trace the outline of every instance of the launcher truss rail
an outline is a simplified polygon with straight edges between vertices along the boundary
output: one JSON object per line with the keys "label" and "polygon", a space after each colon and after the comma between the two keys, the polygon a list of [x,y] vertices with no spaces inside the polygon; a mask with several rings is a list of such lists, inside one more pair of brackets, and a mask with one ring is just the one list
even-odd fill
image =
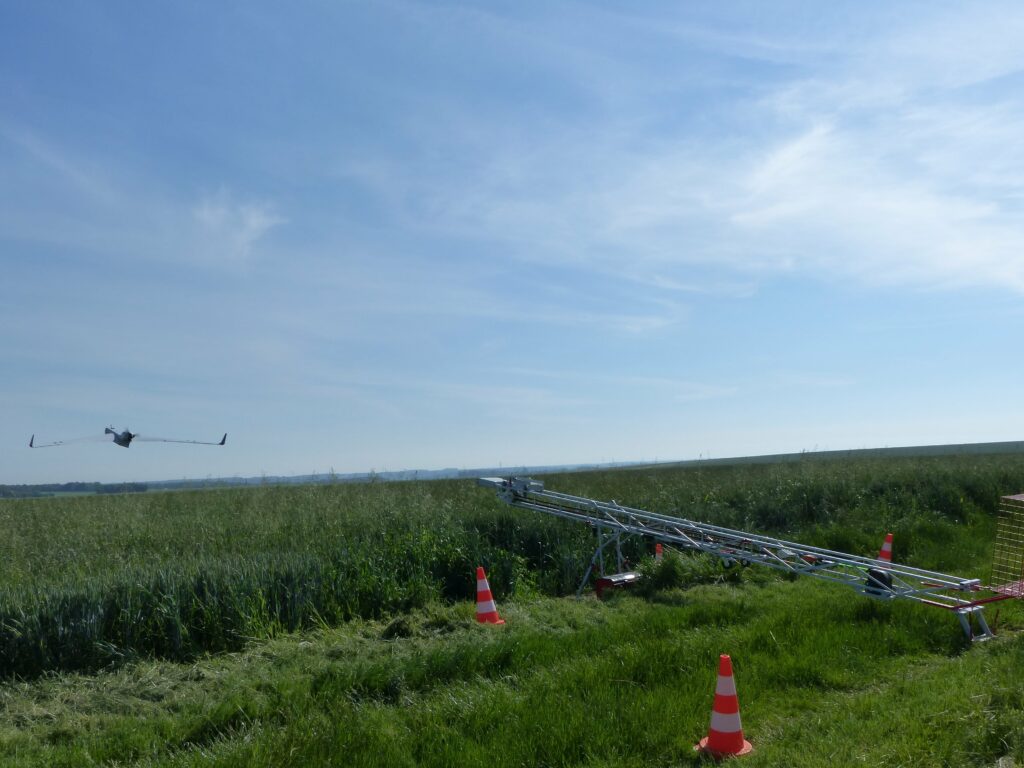
{"label": "launcher truss rail", "polygon": [[[717,556],[727,563],[757,564],[785,572],[845,585],[866,596],[883,601],[903,599],[953,611],[969,639],[982,640],[994,636],[981,611],[985,604],[1013,597],[1007,594],[982,595],[996,590],[982,585],[980,581],[826,549],[747,532],[622,506],[614,501],[602,501],[546,490],[542,482],[529,478],[492,478],[478,478],[478,485],[495,489],[500,500],[514,507],[528,509],[587,524],[597,531],[600,542],[590,568],[599,562],[603,569],[603,553],[606,546],[614,542],[621,568],[620,538],[626,535],[638,535],[671,545]],[[978,632],[972,628],[972,618],[977,622]],[[589,568],[581,588],[588,582]]]}

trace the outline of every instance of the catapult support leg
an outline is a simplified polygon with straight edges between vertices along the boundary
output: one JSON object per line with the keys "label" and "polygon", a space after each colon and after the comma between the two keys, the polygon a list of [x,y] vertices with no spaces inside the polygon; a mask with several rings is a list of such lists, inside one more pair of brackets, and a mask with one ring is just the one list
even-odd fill
{"label": "catapult support leg", "polygon": [[603,533],[603,529],[598,528],[598,546],[593,555],[587,569],[576,593],[578,599],[585,588],[594,569],[595,564],[599,564],[599,573],[604,576],[603,549],[606,543]]}
{"label": "catapult support leg", "polygon": [[605,528],[598,528],[598,546],[594,553],[587,570],[577,591],[577,599],[583,593],[596,564],[601,576],[605,576],[604,557],[604,548],[614,542],[616,550],[617,566],[618,571],[622,571],[622,559],[620,539],[622,535],[621,531],[605,535]]}
{"label": "catapult support leg", "polygon": [[978,639],[988,639],[994,637],[994,634],[989,627],[982,611],[979,609],[975,615],[978,621],[980,631],[982,636]]}
{"label": "catapult support leg", "polygon": [[[957,615],[966,636],[972,642],[979,642],[993,638],[994,636],[983,614],[981,605],[972,607],[957,611]],[[972,628],[970,618],[972,614],[977,618],[979,632],[975,633]]]}

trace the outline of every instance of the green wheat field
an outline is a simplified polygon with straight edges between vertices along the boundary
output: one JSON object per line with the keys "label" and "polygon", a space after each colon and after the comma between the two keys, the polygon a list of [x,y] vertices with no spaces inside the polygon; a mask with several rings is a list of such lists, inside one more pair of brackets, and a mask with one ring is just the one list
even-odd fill
{"label": "green wheat field", "polygon": [[[875,602],[844,587],[672,551],[656,565],[650,541],[630,540],[624,553],[646,576],[636,588],[602,601],[574,596],[597,542],[588,526],[506,506],[470,480],[246,488],[0,501],[0,766],[675,766],[708,764],[692,747],[708,730],[719,654],[732,656],[746,738],[755,751],[739,760],[749,766],[992,766],[1009,757],[1024,765],[1024,611],[1017,601],[996,602],[985,611],[998,637],[970,645],[952,613],[915,604]],[[769,465],[645,468],[545,476],[547,488],[873,557],[887,531],[895,533],[895,561],[988,581],[999,496],[1024,491],[1024,455],[815,460]],[[475,566],[484,565],[505,626],[482,626],[474,621]]]}

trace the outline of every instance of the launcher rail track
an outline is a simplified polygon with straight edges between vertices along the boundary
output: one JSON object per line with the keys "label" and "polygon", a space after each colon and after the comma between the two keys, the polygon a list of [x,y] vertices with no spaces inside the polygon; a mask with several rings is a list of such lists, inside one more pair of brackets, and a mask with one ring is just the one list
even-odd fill
{"label": "launcher rail track", "polygon": [[602,501],[546,490],[542,482],[529,478],[490,478],[477,479],[478,485],[494,489],[501,500],[514,507],[536,511],[589,525],[598,532],[599,545],[581,587],[585,586],[595,562],[603,565],[603,551],[612,542],[621,561],[619,542],[622,536],[637,535],[670,545],[717,556],[727,563],[755,564],[802,576],[807,576],[848,586],[861,594],[877,600],[909,600],[955,612],[968,639],[983,640],[994,636],[982,612],[986,604],[1018,596],[981,585],[980,579],[971,579],[821,548],[771,537],[622,506],[614,501]]}

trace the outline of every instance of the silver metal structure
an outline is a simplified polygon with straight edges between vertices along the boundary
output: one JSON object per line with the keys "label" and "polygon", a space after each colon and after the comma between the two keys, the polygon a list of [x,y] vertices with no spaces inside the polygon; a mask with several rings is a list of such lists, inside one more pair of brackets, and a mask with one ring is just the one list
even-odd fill
{"label": "silver metal structure", "polygon": [[[599,543],[580,588],[581,593],[596,565],[603,571],[604,552],[610,544],[614,544],[618,565],[622,567],[620,540],[623,535],[640,535],[668,544],[717,556],[727,563],[758,564],[786,572],[843,584],[866,596],[883,601],[905,599],[954,611],[969,640],[984,640],[994,636],[982,612],[984,604],[1012,597],[1004,593],[985,597],[978,594],[995,590],[982,586],[979,579],[969,579],[713,525],[622,506],[614,501],[606,502],[545,490],[542,482],[529,478],[478,478],[478,485],[495,489],[499,498],[511,506],[545,513],[587,524],[597,530]],[[972,617],[978,629],[972,627]]]}

